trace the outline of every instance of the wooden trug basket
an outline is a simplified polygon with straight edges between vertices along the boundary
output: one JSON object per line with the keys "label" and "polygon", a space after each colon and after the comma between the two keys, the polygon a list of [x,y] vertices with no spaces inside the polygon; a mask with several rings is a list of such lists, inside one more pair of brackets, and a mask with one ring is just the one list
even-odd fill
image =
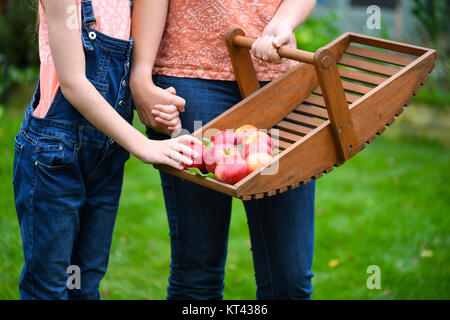
{"label": "wooden trug basket", "polygon": [[[389,126],[411,101],[411,95],[415,95],[426,81],[428,73],[432,71],[437,54],[435,50],[353,33],[345,33],[329,44],[313,53],[286,47],[278,48],[279,56],[303,62],[260,89],[249,51],[254,40],[246,37],[241,29],[232,29],[227,34],[226,41],[236,77],[243,100],[196,131],[192,135],[199,138],[209,129],[223,130],[236,128],[248,123],[262,129],[278,129],[280,154],[275,156],[271,164],[252,173],[234,185],[223,183],[214,179],[200,177],[185,170],[179,170],[163,165],[155,165],[160,170],[237,198],[245,200],[256,199],[277,194],[310,182],[329,172],[363,149],[366,143],[370,143]],[[274,166],[278,168],[277,173],[272,175]]]}

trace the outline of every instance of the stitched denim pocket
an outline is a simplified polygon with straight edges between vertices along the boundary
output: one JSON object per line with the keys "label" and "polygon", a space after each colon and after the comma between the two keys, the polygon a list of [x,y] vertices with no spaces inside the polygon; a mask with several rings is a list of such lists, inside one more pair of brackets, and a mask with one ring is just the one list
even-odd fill
{"label": "stitched denim pocket", "polygon": [[12,182],[14,185],[15,179],[16,181],[17,170],[19,166],[21,158],[23,153],[24,145],[19,139],[19,135],[21,134],[20,132],[16,135],[15,140],[15,146],[14,144],[15,150],[13,166],[13,171]]}
{"label": "stitched denim pocket", "polygon": [[38,141],[35,151],[36,155],[35,156],[36,162],[35,164],[40,167],[49,170],[59,170],[71,167],[74,164],[76,156],[76,148],[74,143],[63,140],[51,139],[47,138],[43,138]]}
{"label": "stitched denim pocket", "polygon": [[108,84],[104,84],[90,79],[88,79],[97,90],[103,97],[105,97],[109,88],[109,86]]}

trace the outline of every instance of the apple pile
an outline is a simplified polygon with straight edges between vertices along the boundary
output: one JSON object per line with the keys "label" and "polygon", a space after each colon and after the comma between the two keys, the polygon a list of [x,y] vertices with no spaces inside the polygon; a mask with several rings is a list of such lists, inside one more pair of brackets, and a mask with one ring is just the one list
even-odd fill
{"label": "apple pile", "polygon": [[211,143],[207,146],[191,145],[202,156],[193,160],[193,164],[189,166],[185,165],[185,169],[196,168],[203,173],[214,173],[215,178],[220,181],[230,184],[234,184],[242,179],[252,172],[268,164],[272,161],[272,140],[269,135],[250,124],[246,124],[233,131],[229,130],[225,131],[220,131],[211,138]]}

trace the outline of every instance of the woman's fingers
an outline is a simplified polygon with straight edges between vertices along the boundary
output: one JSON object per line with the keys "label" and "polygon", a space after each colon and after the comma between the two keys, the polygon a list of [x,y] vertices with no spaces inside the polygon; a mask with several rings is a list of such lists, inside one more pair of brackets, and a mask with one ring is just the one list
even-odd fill
{"label": "woman's fingers", "polygon": [[174,87],[168,87],[170,88],[166,88],[165,90],[170,93],[174,95],[176,95],[176,91]]}
{"label": "woman's fingers", "polygon": [[273,47],[272,43],[270,43],[267,49],[268,51],[268,58],[270,62],[275,63],[279,63],[281,62],[281,58],[278,54],[277,49]]}
{"label": "woman's fingers", "polygon": [[275,37],[266,35],[266,36],[257,39],[253,44],[251,50],[253,55],[259,59],[265,61],[278,63],[281,59],[277,52],[276,48],[274,47],[273,42],[275,41]]}
{"label": "woman's fingers", "polygon": [[169,127],[168,126],[168,130],[170,130],[172,132],[173,136],[177,136],[178,134],[181,130],[181,123],[180,119],[178,119],[177,124],[175,126]]}

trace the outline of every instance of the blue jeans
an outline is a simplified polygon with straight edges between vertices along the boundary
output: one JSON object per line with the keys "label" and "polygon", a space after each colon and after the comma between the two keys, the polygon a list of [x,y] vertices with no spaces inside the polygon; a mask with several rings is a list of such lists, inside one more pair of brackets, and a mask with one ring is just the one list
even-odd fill
{"label": "blue jeans", "polygon": [[[94,127],[68,102],[59,89],[44,119],[32,115],[40,100],[40,90],[39,85],[27,110],[20,130],[16,137],[13,176],[15,202],[22,240],[25,262],[20,279],[19,286],[22,299],[100,299],[99,284],[106,271],[121,191],[125,163],[130,154]],[[90,28],[88,22],[95,21],[90,1],[82,3],[82,36],[86,59],[86,76],[116,111],[131,124],[133,115],[130,91],[128,87],[130,57],[133,42],[111,38]],[[80,279],[80,288],[70,286],[77,283]],[[71,269],[73,265],[77,266],[80,273]]]}
{"label": "blue jeans", "polygon": [[[224,286],[224,271],[231,213],[231,197],[165,173],[160,172],[170,230],[171,244],[171,267],[168,290],[168,299],[221,299]],[[256,280],[258,299],[310,299],[313,288],[311,283],[314,242],[314,211],[315,181],[311,183],[278,195],[257,200],[244,201],[248,221]],[[156,85],[165,88],[172,86],[176,88],[177,94],[186,99],[186,111],[180,115],[183,127],[191,132],[194,128],[194,121],[201,121],[205,124],[241,100],[236,82],[171,77],[156,75],[154,79]],[[168,138],[148,128],[147,132],[152,139],[163,139]]]}

